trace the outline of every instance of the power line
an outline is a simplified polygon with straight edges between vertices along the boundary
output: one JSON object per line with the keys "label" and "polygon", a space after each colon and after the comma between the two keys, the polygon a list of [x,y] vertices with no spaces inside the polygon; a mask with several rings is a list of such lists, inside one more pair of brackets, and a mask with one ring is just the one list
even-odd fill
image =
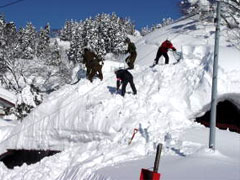
{"label": "power line", "polygon": [[22,1],[25,1],[23,0],[16,0],[16,1],[8,3],[4,5],[0,5],[0,8],[4,8],[18,3]]}

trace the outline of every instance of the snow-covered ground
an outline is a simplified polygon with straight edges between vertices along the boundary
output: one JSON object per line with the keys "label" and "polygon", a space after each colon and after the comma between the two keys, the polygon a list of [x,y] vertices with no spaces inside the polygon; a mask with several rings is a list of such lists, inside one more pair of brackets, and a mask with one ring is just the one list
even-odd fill
{"label": "snow-covered ground", "polygon": [[[217,150],[214,152],[208,149],[208,138],[209,130],[201,127],[192,127],[184,132],[181,138],[177,140],[171,139],[170,144],[169,142],[165,143],[164,155],[162,157],[160,161],[159,171],[161,175],[161,180],[201,180],[210,179],[214,180],[221,179],[236,180],[240,178],[239,161],[233,158],[239,158],[239,136],[222,130],[217,131]],[[152,155],[136,160],[125,162],[112,167],[108,167],[98,170],[95,177],[101,177],[101,179],[128,180],[139,179],[141,168],[146,168],[152,170],[154,165],[155,155]]]}
{"label": "snow-covered ground", "polygon": [[[7,169],[4,164],[0,162],[0,176],[2,180],[79,180],[83,179],[100,180],[130,180],[139,178],[141,168],[152,168],[157,144],[162,142],[163,146],[162,157],[159,170],[162,175],[161,179],[165,180],[182,179],[186,180],[201,179],[208,180],[219,179],[240,180],[240,134],[217,129],[216,140],[216,152],[211,151],[208,147],[209,129],[194,122],[195,118],[205,113],[210,108],[214,37],[215,27],[210,23],[201,23],[194,19],[186,19],[153,32],[142,38],[136,38],[136,43],[138,55],[135,69],[131,70],[138,93],[135,97],[132,93],[129,86],[124,98],[116,93],[116,81],[114,73],[115,68],[125,67],[124,63],[114,61],[112,56],[107,56],[103,70],[104,80],[95,79],[92,83],[85,79],[74,85],[66,85],[59,90],[53,93],[20,124],[13,126],[5,126],[11,132],[1,137],[0,152],[5,152],[7,148],[42,149],[62,150],[62,152],[50,157],[45,158],[38,163],[29,166],[25,164],[12,170]],[[225,37],[224,29],[221,33],[220,48],[218,92],[219,101],[228,99],[240,107],[240,52],[234,49]],[[170,64],[157,66],[150,68],[159,46],[167,38],[171,40],[177,49],[183,53],[183,60],[174,66],[175,59],[170,51]],[[139,129],[131,144],[127,145],[135,128]],[[164,62],[160,59],[160,64]]]}

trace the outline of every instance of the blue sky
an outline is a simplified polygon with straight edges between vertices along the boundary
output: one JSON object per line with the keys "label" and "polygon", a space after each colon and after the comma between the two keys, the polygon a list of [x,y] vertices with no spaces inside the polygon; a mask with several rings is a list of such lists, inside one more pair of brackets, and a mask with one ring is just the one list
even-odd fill
{"label": "blue sky", "polygon": [[71,19],[79,21],[84,19],[90,16],[94,16],[99,13],[110,13],[115,12],[118,16],[123,17],[129,17],[136,24],[136,28],[139,29],[147,25],[151,26],[152,24],[161,22],[162,18],[170,17],[176,19],[180,17],[180,13],[177,4],[180,0],[112,0],[45,0],[21,0],[17,3],[6,7],[2,7],[2,6],[12,2],[19,1],[17,0],[0,0],[0,14],[4,14],[7,20],[8,21],[12,21],[16,23],[17,27],[25,26],[27,22],[32,22],[34,26],[38,28],[43,27],[49,22],[52,28],[61,28],[64,26],[64,22]]}

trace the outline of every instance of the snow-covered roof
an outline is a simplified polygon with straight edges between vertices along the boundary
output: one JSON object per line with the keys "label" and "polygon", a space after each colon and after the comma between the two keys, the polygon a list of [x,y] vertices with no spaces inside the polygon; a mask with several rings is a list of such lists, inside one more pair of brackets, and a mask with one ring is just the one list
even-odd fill
{"label": "snow-covered roof", "polygon": [[15,104],[17,99],[16,95],[15,95],[11,92],[5,89],[0,87],[0,100],[4,100],[6,102],[7,101],[9,103],[14,105]]}
{"label": "snow-covered roof", "polygon": [[[195,159],[204,159],[201,164],[205,169],[206,165],[217,167],[227,175],[230,169],[221,168],[232,164],[230,172],[237,171],[239,163],[239,135],[226,132],[220,134],[227,139],[238,143],[232,143],[229,152],[223,140],[218,141],[224,151],[213,153],[207,151],[207,129],[193,122],[195,114],[204,111],[203,107],[210,104],[211,98],[212,68],[213,61],[214,29],[213,24],[203,24],[191,19],[187,19],[155,31],[135,41],[138,54],[135,69],[131,70],[137,90],[137,95],[132,95],[128,84],[125,98],[116,93],[116,80],[113,69],[126,66],[121,62],[112,61],[111,56],[105,61],[103,68],[104,81],[96,79],[91,84],[87,79],[83,79],[74,85],[66,85],[52,94],[26,118],[14,128],[8,136],[4,136],[0,145],[1,153],[8,148],[43,149],[62,150],[61,154],[43,160],[39,163],[28,167],[26,165],[11,171],[6,170],[0,163],[0,174],[7,179],[12,179],[18,175],[20,179],[60,179],[94,179],[92,176],[98,169],[118,163],[146,156],[154,152],[157,144],[161,141],[165,147],[163,155],[171,158],[176,155],[183,162],[184,158]],[[230,52],[235,54],[229,58],[227,53],[219,59],[218,93],[219,97],[232,98],[237,98],[240,93],[240,75],[239,62],[240,52],[229,47],[225,38],[220,37],[220,52]],[[176,48],[183,53],[183,60],[175,65],[171,64],[176,61],[170,51],[170,64],[164,66],[161,58],[159,64],[153,68],[148,67],[153,63],[158,47],[166,38],[170,39]],[[185,170],[184,179],[194,179],[186,173],[191,166],[191,162],[187,162],[189,166]],[[139,129],[130,146],[129,141],[133,134],[135,128]],[[206,175],[211,174],[207,180],[214,179],[210,171]],[[212,159],[224,163],[212,163]],[[181,163],[185,165],[179,169],[184,170],[187,164]],[[184,139],[187,131],[189,139]],[[214,172],[218,179],[222,177]],[[219,164],[224,165],[219,168]]]}

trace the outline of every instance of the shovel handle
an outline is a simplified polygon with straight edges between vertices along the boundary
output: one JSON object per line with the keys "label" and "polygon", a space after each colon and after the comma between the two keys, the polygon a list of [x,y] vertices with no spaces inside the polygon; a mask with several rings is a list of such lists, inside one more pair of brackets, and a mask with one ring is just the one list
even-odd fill
{"label": "shovel handle", "polygon": [[138,129],[136,127],[133,132],[133,134],[128,144],[129,145],[130,145],[135,135],[138,131]]}
{"label": "shovel handle", "polygon": [[163,146],[160,142],[157,147],[157,151],[154,164],[154,168],[153,171],[157,173],[158,171],[159,164],[161,155],[162,147]]}

